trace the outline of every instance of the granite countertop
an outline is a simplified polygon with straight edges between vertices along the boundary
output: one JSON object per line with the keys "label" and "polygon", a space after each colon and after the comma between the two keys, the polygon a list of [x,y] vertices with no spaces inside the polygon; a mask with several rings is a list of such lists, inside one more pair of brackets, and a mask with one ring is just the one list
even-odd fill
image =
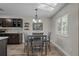
{"label": "granite countertop", "polygon": [[7,39],[9,37],[0,37],[0,40]]}

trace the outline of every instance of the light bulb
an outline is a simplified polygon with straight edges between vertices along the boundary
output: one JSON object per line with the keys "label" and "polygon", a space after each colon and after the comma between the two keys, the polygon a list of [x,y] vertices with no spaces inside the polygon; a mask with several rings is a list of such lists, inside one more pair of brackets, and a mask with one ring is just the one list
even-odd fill
{"label": "light bulb", "polygon": [[34,18],[33,21],[34,23],[38,23],[37,22]]}
{"label": "light bulb", "polygon": [[41,22],[40,18],[38,22],[41,23],[42,21]]}

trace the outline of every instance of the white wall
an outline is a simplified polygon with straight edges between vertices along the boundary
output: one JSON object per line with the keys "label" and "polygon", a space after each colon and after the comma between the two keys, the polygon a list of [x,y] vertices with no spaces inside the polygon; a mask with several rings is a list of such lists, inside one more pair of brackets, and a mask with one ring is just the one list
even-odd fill
{"label": "white wall", "polygon": [[[46,18],[45,19],[43,18],[41,19],[43,23],[43,30],[40,32],[45,32],[46,34],[46,32],[50,31],[50,20]],[[38,31],[34,31],[32,27],[33,25],[32,26],[33,22],[32,18],[24,18],[23,21],[23,30],[24,28],[24,23],[28,22],[30,25],[29,26],[29,30],[24,30],[24,32],[36,32]]]}
{"label": "white wall", "polygon": [[[51,38],[52,42],[55,42],[56,45],[64,51],[66,55],[72,55],[77,56],[78,54],[78,4],[70,4],[66,6],[61,10],[53,17],[51,21],[52,21],[52,40]],[[57,36],[56,33],[56,19],[64,15],[67,14],[70,16],[68,18],[69,22],[69,26],[68,24],[69,28],[68,31],[69,29],[68,36],[68,37]]]}

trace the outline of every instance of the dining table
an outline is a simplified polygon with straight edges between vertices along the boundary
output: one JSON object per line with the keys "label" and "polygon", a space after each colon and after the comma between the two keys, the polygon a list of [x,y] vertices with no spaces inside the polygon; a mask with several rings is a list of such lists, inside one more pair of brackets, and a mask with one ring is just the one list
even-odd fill
{"label": "dining table", "polygon": [[[48,44],[47,39],[47,35],[28,35],[27,37],[28,41],[27,39],[27,45],[28,51],[27,52],[29,56],[29,52],[30,48],[32,51],[33,45],[32,47],[33,44],[31,43],[35,40],[39,41],[37,40],[40,40],[42,43],[39,44],[42,44],[42,48],[43,48],[42,52],[46,53],[44,54],[47,55],[47,42]],[[38,43],[40,42],[36,42]]]}

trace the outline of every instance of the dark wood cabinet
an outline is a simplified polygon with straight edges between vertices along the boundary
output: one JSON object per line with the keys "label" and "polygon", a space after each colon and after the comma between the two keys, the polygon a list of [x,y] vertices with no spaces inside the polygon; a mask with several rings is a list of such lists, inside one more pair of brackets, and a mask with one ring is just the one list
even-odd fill
{"label": "dark wood cabinet", "polygon": [[12,27],[13,26],[12,23],[13,23],[11,19],[9,18],[5,19],[6,28],[7,27]]}
{"label": "dark wood cabinet", "polygon": [[2,19],[0,17],[0,27],[2,27]]}
{"label": "dark wood cabinet", "polygon": [[23,34],[19,34],[11,33],[13,34],[8,34],[9,37],[7,43],[10,44],[18,44],[22,43],[22,38],[20,36]]}
{"label": "dark wood cabinet", "polygon": [[2,18],[2,27],[6,27],[6,19],[4,18]]}
{"label": "dark wood cabinet", "polygon": [[23,21],[22,23],[22,19],[15,19],[17,18],[11,20],[13,20],[13,27],[22,27]]}
{"label": "dark wood cabinet", "polygon": [[3,37],[7,36],[8,37],[7,42],[7,44],[21,44],[22,42],[22,33],[0,33],[0,36]]}
{"label": "dark wood cabinet", "polygon": [[6,18],[0,18],[0,27],[6,27]]}
{"label": "dark wood cabinet", "polygon": [[14,18],[0,18],[0,27],[22,27],[23,26],[23,22],[22,19]]}
{"label": "dark wood cabinet", "polygon": [[10,44],[18,44],[22,43],[22,34],[14,33],[10,33],[9,35],[8,33],[8,38],[9,36],[7,43]]}

